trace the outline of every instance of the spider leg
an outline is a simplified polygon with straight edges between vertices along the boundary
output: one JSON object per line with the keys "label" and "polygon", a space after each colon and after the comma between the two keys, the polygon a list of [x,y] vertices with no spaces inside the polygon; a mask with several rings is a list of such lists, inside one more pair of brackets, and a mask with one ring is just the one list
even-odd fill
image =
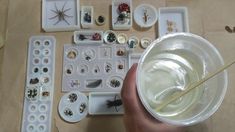
{"label": "spider leg", "polygon": [[64,16],[68,17],[72,17],[74,16],[70,16],[66,14],[64,14]]}
{"label": "spider leg", "polygon": [[58,15],[58,14],[54,16],[49,18],[50,19],[54,19],[59,16]]}
{"label": "spider leg", "polygon": [[115,106],[115,109],[117,113],[118,111],[117,106]]}
{"label": "spider leg", "polygon": [[58,14],[58,12],[54,10],[51,9],[51,11],[55,13],[56,14]]}
{"label": "spider leg", "polygon": [[59,19],[57,22],[52,25],[57,25],[60,21]]}
{"label": "spider leg", "polygon": [[70,10],[71,10],[71,8],[67,8],[69,9],[66,9],[63,11],[64,13]]}
{"label": "spider leg", "polygon": [[70,24],[66,19],[63,19],[69,26]]}
{"label": "spider leg", "polygon": [[55,5],[56,12],[59,12],[58,7],[57,9],[56,1],[54,5]]}
{"label": "spider leg", "polygon": [[62,12],[64,12],[64,8],[67,3],[67,1],[66,1],[63,6],[62,8]]}

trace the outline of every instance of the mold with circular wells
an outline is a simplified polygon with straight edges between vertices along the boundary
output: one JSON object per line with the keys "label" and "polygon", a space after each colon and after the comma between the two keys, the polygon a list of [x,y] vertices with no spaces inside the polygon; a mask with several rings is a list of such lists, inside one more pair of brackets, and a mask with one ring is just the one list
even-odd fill
{"label": "mold with circular wells", "polygon": [[71,60],[75,60],[78,56],[78,51],[76,49],[72,48],[70,50],[69,48],[66,52],[66,57]]}
{"label": "mold with circular wells", "polygon": [[121,77],[117,76],[112,76],[114,77],[110,77],[107,81],[108,82],[106,82],[109,87],[112,88],[118,89],[122,87],[123,79]]}
{"label": "mold with circular wells", "polygon": [[48,109],[46,104],[40,104],[39,107],[39,111],[42,112],[46,112],[47,110]]}
{"label": "mold with circular wells", "polygon": [[33,124],[28,124],[27,127],[27,132],[34,132],[36,130],[36,126]]}
{"label": "mold with circular wells", "polygon": [[37,130],[37,132],[46,132],[47,128],[46,130],[46,125],[42,124],[39,124]]}
{"label": "mold with circular wells", "polygon": [[67,64],[65,67],[65,71],[66,75],[70,75],[73,74],[74,70],[74,66],[71,64]]}
{"label": "mold with circular wells", "polygon": [[82,52],[82,56],[84,60],[89,61],[94,60],[96,56],[95,54],[95,50],[90,48],[86,49],[86,50]]}
{"label": "mold with circular wells", "polygon": [[82,65],[78,67],[78,72],[83,75],[89,72],[87,71],[89,70],[87,65]]}

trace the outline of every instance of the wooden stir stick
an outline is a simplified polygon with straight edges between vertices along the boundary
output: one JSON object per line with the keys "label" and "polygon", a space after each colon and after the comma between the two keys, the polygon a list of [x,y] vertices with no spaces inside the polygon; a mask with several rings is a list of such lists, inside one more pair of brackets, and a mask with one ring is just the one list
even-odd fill
{"label": "wooden stir stick", "polygon": [[206,81],[213,77],[219,73],[223,71],[235,63],[235,60],[234,60],[231,62],[226,64],[214,72],[208,75],[202,79],[197,82],[192,83],[186,87],[187,88],[183,91],[177,94],[176,94],[168,99],[164,101],[154,110],[159,111],[165,107],[172,102],[186,94],[200,85]]}

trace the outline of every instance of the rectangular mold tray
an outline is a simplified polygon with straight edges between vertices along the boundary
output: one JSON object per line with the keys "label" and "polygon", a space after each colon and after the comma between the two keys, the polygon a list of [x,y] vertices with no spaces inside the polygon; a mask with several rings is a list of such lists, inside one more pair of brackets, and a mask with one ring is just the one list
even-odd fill
{"label": "rectangular mold tray", "polygon": [[140,53],[130,53],[129,56],[129,68],[131,68],[131,67],[134,63],[138,63],[140,58],[142,54]]}
{"label": "rectangular mold tray", "polygon": [[164,8],[159,8],[159,18],[158,27],[159,37],[160,37],[167,34],[177,32],[189,32],[188,16],[188,12],[186,7],[162,7]]}
{"label": "rectangular mold tray", "polygon": [[[74,34],[73,39],[74,37],[74,42],[77,44],[102,44],[103,42],[103,31],[93,30],[82,30],[80,31],[75,31]],[[94,40],[93,38],[95,35],[95,34],[100,35],[97,37],[101,39]],[[82,35],[84,36],[79,36]],[[83,38],[80,38],[81,37]]]}
{"label": "rectangular mold tray", "polygon": [[[132,13],[133,15],[132,10],[132,0],[112,0],[112,26],[113,30],[129,30],[132,26]],[[130,14],[129,14],[130,16],[129,21],[125,22],[127,23],[121,24],[123,23],[118,23],[117,20],[119,15],[118,6],[123,3],[124,3],[125,3],[129,5],[130,9]]]}
{"label": "rectangular mold tray", "polygon": [[93,92],[89,93],[89,106],[88,111],[90,115],[115,115],[122,114],[124,113],[124,109],[122,104],[121,102],[121,98],[120,93],[116,92]]}
{"label": "rectangular mold tray", "polygon": [[94,91],[95,92],[99,91],[106,92],[116,91],[120,91],[122,86],[123,80],[129,68],[128,63],[128,59],[129,59],[128,55],[127,46],[118,44],[94,46],[65,44],[64,47],[63,71],[62,86],[62,91],[66,92],[74,90],[78,90],[82,92],[90,92]]}
{"label": "rectangular mold tray", "polygon": [[27,75],[25,89],[24,105],[23,112],[21,132],[51,132],[51,121],[53,101],[54,85],[54,78],[55,56],[55,47],[56,41],[53,36],[32,36],[29,40],[28,52],[27,67]]}
{"label": "rectangular mold tray", "polygon": [[[81,22],[82,28],[92,28],[94,24],[94,17],[93,19],[94,15],[94,11],[93,6],[81,6]],[[87,21],[84,19],[88,19],[89,20],[89,17],[88,17],[90,14],[90,21]]]}
{"label": "rectangular mold tray", "polygon": [[[42,27],[46,32],[59,31],[73,31],[79,29],[80,29],[80,7],[79,0],[42,0]],[[59,16],[58,12],[63,12],[64,15],[63,16]]]}

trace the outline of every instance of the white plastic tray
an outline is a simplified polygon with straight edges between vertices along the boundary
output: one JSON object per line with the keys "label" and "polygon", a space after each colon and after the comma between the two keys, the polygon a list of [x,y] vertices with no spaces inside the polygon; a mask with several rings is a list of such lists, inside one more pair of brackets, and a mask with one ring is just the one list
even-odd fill
{"label": "white plastic tray", "polygon": [[[42,0],[42,27],[46,32],[59,31],[71,31],[75,30],[80,29],[80,7],[79,0]],[[64,17],[60,17],[59,12],[64,12]]]}
{"label": "white plastic tray", "polygon": [[[74,37],[74,42],[77,44],[100,44],[98,45],[103,44],[103,31],[93,30],[82,30],[80,31],[75,31],[74,34],[73,39]],[[96,33],[100,35],[100,40],[94,40],[93,41],[92,36],[96,34]],[[81,35],[85,35],[83,36],[87,38],[87,39],[82,40],[78,37]]]}
{"label": "white plastic tray", "polygon": [[53,101],[54,85],[54,77],[55,55],[55,47],[56,41],[54,37],[50,36],[32,36],[29,41],[28,53],[27,68],[27,74],[25,90],[24,105],[21,132],[51,132],[51,121]]}
{"label": "white plastic tray", "polygon": [[[186,7],[162,7],[164,8],[159,8],[159,16],[158,29],[159,37],[160,37],[166,34],[177,32],[189,32],[188,16],[188,12]],[[173,26],[168,26],[171,25]],[[170,28],[170,32],[169,30]]]}
{"label": "white plastic tray", "polygon": [[[113,30],[127,30],[131,28],[132,26],[132,13],[133,15],[132,10],[132,0],[112,0],[112,26]],[[128,24],[121,24],[115,22],[117,22],[118,14],[119,13],[118,10],[118,5],[122,3],[125,3],[129,5],[130,7],[130,20]]]}
{"label": "white plastic tray", "polygon": [[123,106],[121,101],[121,97],[119,93],[111,92],[105,92],[107,93],[99,92],[91,92],[93,93],[89,93],[89,106],[88,110],[90,115],[112,115],[123,114],[124,112]]}
{"label": "white plastic tray", "polygon": [[131,67],[134,63],[138,63],[139,60],[142,54],[140,53],[130,53],[129,56],[129,68],[131,68]]}
{"label": "white plastic tray", "polygon": [[104,44],[100,46],[93,46],[81,45],[77,45],[66,44],[64,47],[63,71],[62,87],[62,91],[67,92],[67,91],[78,90],[83,92],[98,91],[106,91],[104,92],[113,91],[120,91],[125,76],[128,69],[129,69],[128,64],[128,53],[127,49],[128,49],[126,45],[114,44],[110,45]]}
{"label": "white plastic tray", "polygon": [[[93,6],[81,6],[81,22],[82,28],[89,28],[93,27],[94,23],[94,11]],[[86,22],[84,18],[86,14],[87,12],[91,17],[91,21],[90,22]]]}

